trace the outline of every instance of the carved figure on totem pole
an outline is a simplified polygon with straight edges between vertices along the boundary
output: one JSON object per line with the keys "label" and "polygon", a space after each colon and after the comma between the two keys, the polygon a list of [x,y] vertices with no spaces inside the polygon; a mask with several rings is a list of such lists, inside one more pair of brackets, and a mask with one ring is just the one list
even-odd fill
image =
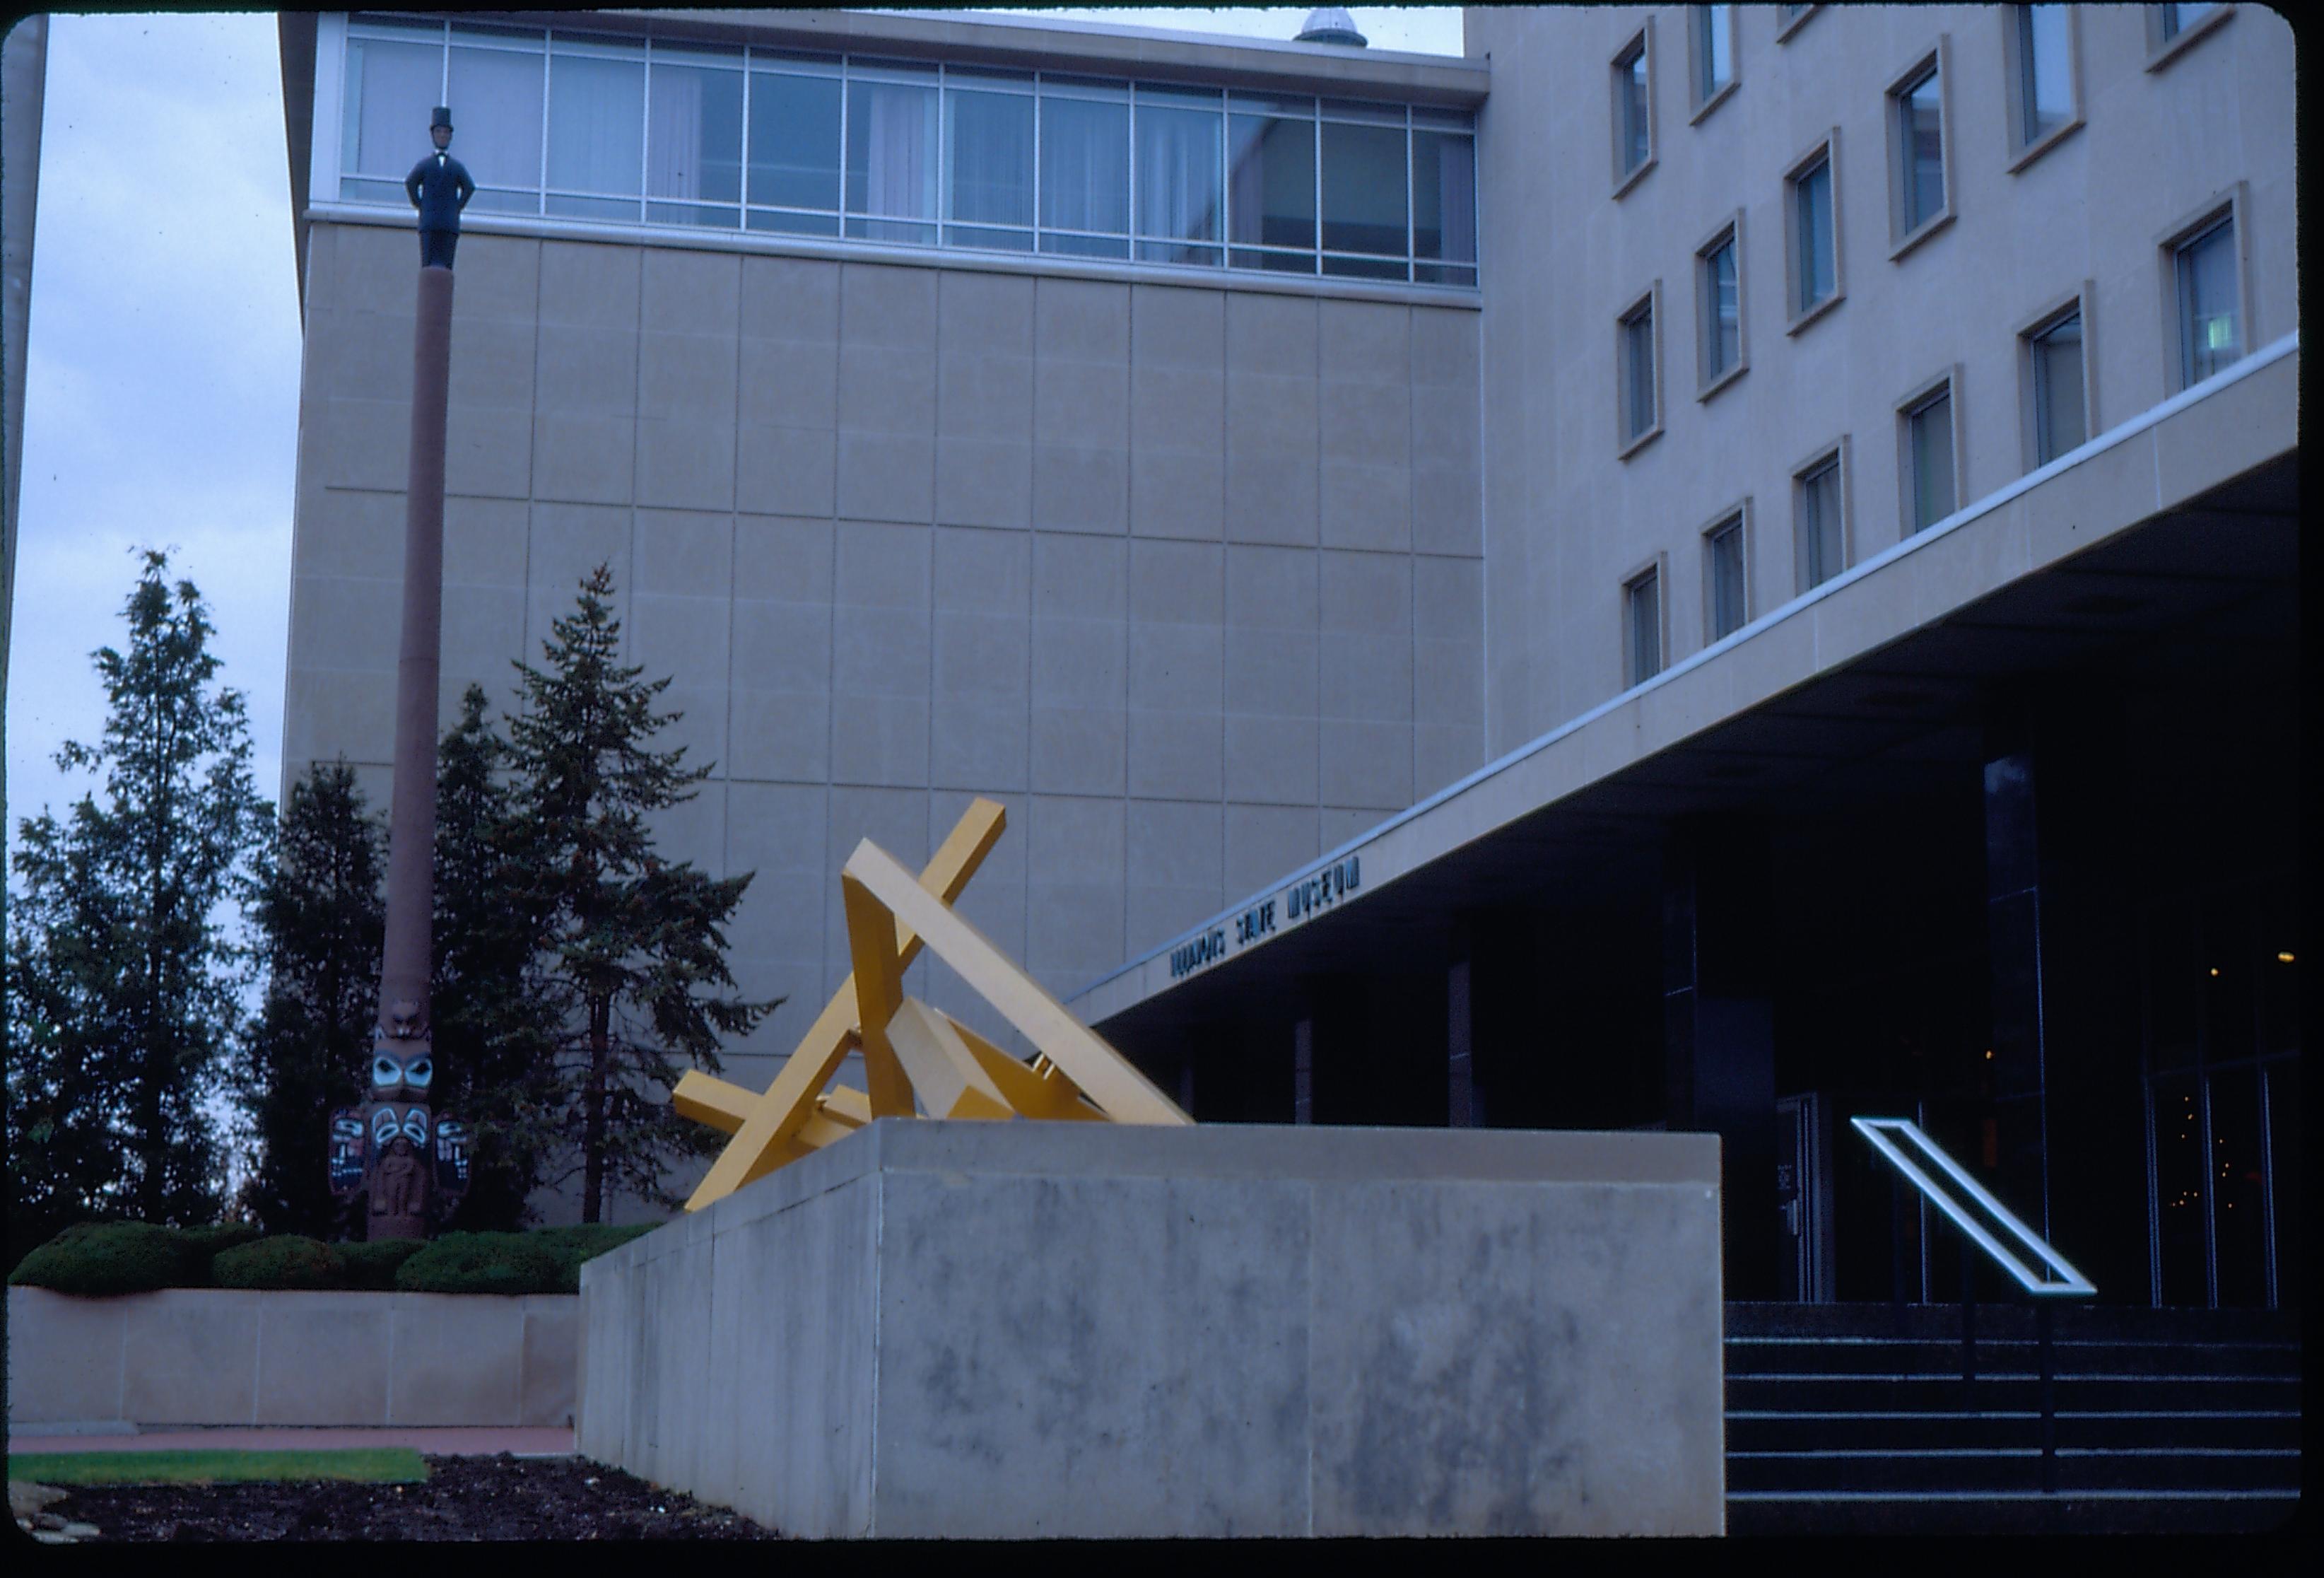
{"label": "carved figure on totem pole", "polygon": [[422,266],[451,269],[459,232],[460,214],[476,189],[465,167],[447,152],[454,131],[448,106],[435,107],[429,131],[437,152],[419,161],[406,179],[407,195],[418,212]]}
{"label": "carved figure on totem pole", "polygon": [[369,1102],[362,1108],[343,1108],[332,1113],[329,1180],[333,1194],[345,1200],[360,1192],[367,1195],[369,1239],[426,1238],[432,1224],[447,1216],[468,1187],[470,1165],[466,1126],[455,1117],[435,1115],[425,1103],[434,1072],[430,1042],[413,1029],[417,1004],[399,1003],[390,1029],[383,1028],[375,1037]]}

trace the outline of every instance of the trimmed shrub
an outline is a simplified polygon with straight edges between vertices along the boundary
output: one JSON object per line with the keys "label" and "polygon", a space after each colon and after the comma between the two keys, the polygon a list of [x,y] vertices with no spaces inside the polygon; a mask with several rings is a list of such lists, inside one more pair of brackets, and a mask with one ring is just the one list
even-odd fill
{"label": "trimmed shrub", "polygon": [[341,1254],[331,1246],[301,1234],[263,1238],[218,1253],[210,1262],[211,1282],[217,1287],[269,1290],[330,1290],[346,1287],[346,1266]]}
{"label": "trimmed shrub", "polygon": [[425,1240],[382,1240],[336,1244],[345,1269],[345,1286],[353,1290],[392,1291],[396,1288],[396,1276],[402,1264],[427,1246]]}
{"label": "trimmed shrub", "polygon": [[254,1223],[235,1222],[208,1226],[182,1229],[191,1253],[199,1256],[206,1261],[218,1254],[258,1241],[263,1235],[263,1230]]}
{"label": "trimmed shrub", "polygon": [[445,1235],[405,1260],[395,1275],[395,1287],[400,1291],[458,1294],[520,1295],[565,1292],[566,1267],[559,1256],[543,1245],[527,1241],[531,1235],[518,1233],[456,1233]]}
{"label": "trimmed shrub", "polygon": [[103,1297],[208,1284],[208,1247],[194,1243],[183,1230],[140,1223],[82,1223],[69,1227],[24,1258],[8,1278],[11,1284],[37,1287],[79,1297]]}
{"label": "trimmed shrub", "polygon": [[533,1230],[522,1236],[556,1254],[561,1269],[561,1280],[555,1291],[577,1294],[580,1263],[609,1251],[654,1230],[658,1223],[622,1225],[589,1224]]}

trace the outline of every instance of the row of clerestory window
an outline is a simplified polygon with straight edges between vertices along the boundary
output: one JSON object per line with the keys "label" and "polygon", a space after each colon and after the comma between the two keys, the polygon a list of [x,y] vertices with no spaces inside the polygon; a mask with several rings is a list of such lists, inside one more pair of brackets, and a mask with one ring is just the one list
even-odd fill
{"label": "row of clerestory window", "polygon": [[760,49],[728,48],[545,30],[357,16],[347,28],[338,191],[342,200],[403,205],[402,180],[435,104],[453,107],[459,154],[479,186],[470,210],[632,225],[672,226],[1208,268],[1246,269],[1473,288],[1477,282],[1474,120],[1467,110]]}

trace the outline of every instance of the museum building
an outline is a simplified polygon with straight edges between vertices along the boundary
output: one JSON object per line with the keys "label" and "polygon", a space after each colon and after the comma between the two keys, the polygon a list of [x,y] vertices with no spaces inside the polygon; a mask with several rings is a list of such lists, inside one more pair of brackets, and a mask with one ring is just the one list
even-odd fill
{"label": "museum building", "polygon": [[[918,864],[977,794],[1003,802],[1010,826],[960,908],[1204,1121],[1717,1130],[1724,1141],[1729,1297],[1853,1301],[1950,1287],[1951,1241],[1904,1212],[1847,1117],[1913,1116],[2119,1304],[2296,1306],[2301,1231],[2296,164],[2292,40],[2280,16],[2246,5],[1472,8],[1463,59],[966,14],[687,11],[282,16],[286,119],[305,331],[283,771],[345,755],[387,803],[416,258],[403,180],[441,103],[477,187],[458,250],[447,481],[442,716],[474,681],[503,705],[587,568],[613,563],[630,658],[657,678],[710,782],[657,830],[665,854],[755,878],[729,936],[743,992],[788,1000],[726,1063],[759,1087],[849,965],[835,871],[862,836]],[[925,958],[907,989],[998,1036],[982,1002]]]}

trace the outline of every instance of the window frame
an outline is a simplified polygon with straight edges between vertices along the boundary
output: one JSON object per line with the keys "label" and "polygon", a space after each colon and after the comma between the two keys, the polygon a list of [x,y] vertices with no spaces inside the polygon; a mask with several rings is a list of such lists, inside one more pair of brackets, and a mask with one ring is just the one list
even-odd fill
{"label": "window frame", "polygon": [[2184,355],[2187,328],[2181,313],[2179,264],[2183,251],[2224,220],[2234,225],[2236,310],[2241,348],[2236,361],[2246,359],[2261,342],[2253,309],[2247,183],[2238,180],[2225,191],[2217,193],[2158,235],[2164,354],[2165,398],[2194,386]]}
{"label": "window frame", "polygon": [[[1616,368],[1618,458],[1626,462],[1663,433],[1665,423],[1664,359],[1664,318],[1661,280],[1656,279],[1644,292],[1630,300],[1616,316]],[[1631,337],[1641,311],[1647,315],[1650,421],[1645,428],[1633,433],[1629,426],[1634,391]]]}
{"label": "window frame", "polygon": [[2020,396],[2020,429],[2023,472],[2030,473],[2059,457],[2043,458],[2040,452],[2043,429],[2035,367],[2037,340],[2069,317],[2078,317],[2081,326],[2080,362],[2085,445],[2102,430],[2098,421],[2090,308],[2095,297],[2094,281],[2084,280],[2072,292],[2050,300],[2037,310],[2022,318],[2015,329]]}
{"label": "window frame", "polygon": [[2148,72],[2156,72],[2172,64],[2200,41],[2209,37],[2227,23],[2236,9],[2232,3],[2222,3],[2174,34],[2164,36],[2166,5],[2150,5],[2144,6],[2148,56],[2143,68]]}
{"label": "window frame", "polygon": [[1697,125],[1734,95],[1740,82],[1738,7],[1730,4],[1724,8],[1729,74],[1728,79],[1706,95],[1701,92],[1706,69],[1704,34],[1707,27],[1717,25],[1711,5],[1690,7],[1688,35],[1689,59],[1690,125]]}
{"label": "window frame", "polygon": [[[1854,518],[1850,503],[1852,494],[1851,440],[1847,434],[1821,445],[1789,469],[1794,520],[1794,577],[1796,595],[1803,595],[1844,573],[1855,562]],[[1807,560],[1804,512],[1807,479],[1821,471],[1828,462],[1836,467],[1836,493],[1840,512],[1840,561],[1825,577],[1812,582],[1806,579]]]}
{"label": "window frame", "polygon": [[2005,166],[2006,173],[2017,175],[2084,125],[2086,114],[2083,87],[2081,5],[2070,4],[2061,5],[2067,25],[2066,51],[2070,107],[2067,120],[2031,141],[2024,139],[2026,74],[2030,64],[2025,59],[2019,23],[2021,14],[2033,7],[2009,5],[2000,8],[2005,69],[2004,73],[2009,158]]}
{"label": "window frame", "polygon": [[[1609,61],[1609,80],[1612,121],[1613,198],[1619,201],[1657,164],[1658,148],[1655,129],[1656,66],[1654,39],[1654,17],[1647,16],[1637,31],[1627,36]],[[1643,61],[1645,154],[1635,166],[1625,164],[1631,128],[1628,120],[1628,62],[1635,57]]]}
{"label": "window frame", "polygon": [[[1950,34],[1940,34],[1936,41],[1915,53],[1911,64],[1891,79],[1884,92],[1884,117],[1886,133],[1891,243],[1887,259],[1895,263],[1955,220],[1957,214]],[[1933,75],[1937,86],[1938,138],[1941,201],[1935,210],[1914,225],[1909,215],[1914,177],[1908,163],[1914,152],[1904,125],[1911,94]]]}
{"label": "window frame", "polygon": [[[1956,364],[1921,382],[1895,404],[1898,449],[1900,541],[1908,540],[1960,512],[1966,500],[1960,364]],[[1918,475],[1913,444],[1913,422],[1940,396],[1948,401],[1946,422],[1953,507],[1943,514],[1923,523],[1917,519]]]}
{"label": "window frame", "polygon": [[[1625,692],[1643,684],[1668,669],[1670,663],[1669,630],[1669,581],[1666,554],[1657,551],[1634,568],[1620,579],[1620,607],[1621,661]],[[1637,623],[1635,595],[1639,587],[1651,579],[1655,586],[1655,627],[1652,633],[1656,665],[1653,673],[1642,675],[1636,672]]]}
{"label": "window frame", "polygon": [[[1750,624],[1756,602],[1753,556],[1755,529],[1753,496],[1745,495],[1716,512],[1697,529],[1697,538],[1702,546],[1704,645],[1712,645]],[[1733,631],[1720,632],[1717,626],[1714,540],[1731,526],[1738,533],[1741,583],[1741,615]]]}
{"label": "window frame", "polygon": [[[1839,206],[1840,128],[1835,125],[1789,163],[1783,174],[1786,270],[1786,336],[1795,335],[1828,314],[1846,298],[1845,253]],[[1826,167],[1831,214],[1832,288],[1826,296],[1809,306],[1800,306],[1802,264],[1798,198],[1801,180],[1821,162]]]}
{"label": "window frame", "polygon": [[1778,43],[1786,43],[1805,23],[1824,7],[1819,3],[1798,6],[1788,17],[1783,14],[1786,8],[1781,5],[1777,6],[1775,39]]}
{"label": "window frame", "polygon": [[[1693,254],[1697,328],[1698,383],[1694,399],[1702,403],[1730,385],[1750,368],[1743,239],[1746,212],[1739,208],[1716,226],[1698,243]],[[1732,245],[1735,264],[1738,342],[1735,363],[1714,373],[1710,371],[1710,351],[1716,331],[1709,261],[1723,244]]]}

